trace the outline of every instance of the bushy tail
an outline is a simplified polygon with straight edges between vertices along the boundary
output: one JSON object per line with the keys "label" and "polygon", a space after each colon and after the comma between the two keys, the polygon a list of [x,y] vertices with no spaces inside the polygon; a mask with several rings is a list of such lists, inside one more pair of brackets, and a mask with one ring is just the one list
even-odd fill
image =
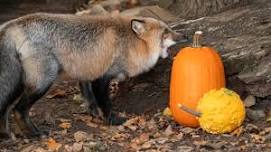
{"label": "bushy tail", "polygon": [[13,46],[6,44],[0,39],[0,116],[5,114],[5,113],[7,109],[15,100],[21,93],[22,91],[22,72],[23,72],[21,64],[16,51],[15,46]]}

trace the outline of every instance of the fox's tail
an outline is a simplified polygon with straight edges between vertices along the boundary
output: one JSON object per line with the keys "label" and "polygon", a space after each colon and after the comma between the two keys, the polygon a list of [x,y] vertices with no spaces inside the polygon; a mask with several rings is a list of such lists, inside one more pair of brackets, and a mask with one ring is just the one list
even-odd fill
{"label": "fox's tail", "polygon": [[1,37],[0,40],[0,117],[6,114],[7,110],[7,109],[16,99],[22,93],[23,87],[22,79],[23,75],[23,71],[21,63],[15,47],[11,44],[8,44],[11,42],[5,42],[1,40]]}

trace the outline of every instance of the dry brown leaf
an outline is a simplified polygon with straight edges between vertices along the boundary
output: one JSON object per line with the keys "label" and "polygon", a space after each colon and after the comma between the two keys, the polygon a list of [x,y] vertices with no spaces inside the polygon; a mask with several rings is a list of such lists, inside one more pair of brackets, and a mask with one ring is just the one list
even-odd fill
{"label": "dry brown leaf", "polygon": [[169,137],[170,136],[174,134],[174,130],[173,132],[171,125],[168,125],[168,126],[165,131],[164,134],[165,135]]}
{"label": "dry brown leaf", "polygon": [[63,129],[67,129],[71,128],[71,123],[67,122],[62,122],[64,123],[59,124],[59,127]]}
{"label": "dry brown leaf", "polygon": [[141,149],[146,149],[151,148],[152,144],[148,142],[144,143],[141,147]]}
{"label": "dry brown leaf", "polygon": [[176,134],[176,139],[179,140],[183,139],[184,135],[181,131],[177,136]]}
{"label": "dry brown leaf", "polygon": [[47,143],[47,148],[52,151],[57,151],[61,148],[62,144],[56,142],[53,138],[49,138],[48,142]]}
{"label": "dry brown leaf", "polygon": [[116,133],[111,139],[114,141],[122,141],[127,139],[129,137],[125,134],[121,133]]}
{"label": "dry brown leaf", "polygon": [[80,143],[74,143],[72,147],[72,151],[75,152],[80,152],[83,148],[83,142],[78,142]]}
{"label": "dry brown leaf", "polygon": [[76,142],[86,141],[88,136],[89,135],[85,132],[81,131],[76,131],[78,132],[74,133],[74,138]]}
{"label": "dry brown leaf", "polygon": [[97,128],[99,126],[97,124],[90,122],[85,122],[87,126],[94,128]]}
{"label": "dry brown leaf", "polygon": [[193,144],[197,146],[202,146],[207,144],[209,142],[202,140],[198,141],[194,141]]}
{"label": "dry brown leaf", "polygon": [[124,126],[130,126],[138,123],[138,122],[140,118],[141,117],[134,117],[136,118],[132,118],[126,121],[123,125]]}
{"label": "dry brown leaf", "polygon": [[145,133],[144,133],[140,135],[139,139],[142,143],[145,142],[149,141],[149,134]]}
{"label": "dry brown leaf", "polygon": [[58,118],[59,121],[63,123],[66,122],[71,122],[71,120],[69,119],[62,118]]}
{"label": "dry brown leaf", "polygon": [[170,111],[169,107],[165,108],[163,111],[163,115],[166,116],[171,117],[172,115],[171,111]]}
{"label": "dry brown leaf", "polygon": [[133,142],[130,144],[130,147],[133,149],[137,149],[135,150],[139,149],[139,145],[137,143]]}
{"label": "dry brown leaf", "polygon": [[53,91],[48,95],[45,97],[49,99],[56,98],[60,98],[65,96],[66,92],[65,91],[60,89],[57,89]]}
{"label": "dry brown leaf", "polygon": [[239,127],[230,133],[231,135],[239,137],[244,131],[243,126],[241,126]]}
{"label": "dry brown leaf", "polygon": [[256,143],[264,143],[266,139],[265,138],[265,137],[255,134],[250,134],[251,137],[253,142]]}

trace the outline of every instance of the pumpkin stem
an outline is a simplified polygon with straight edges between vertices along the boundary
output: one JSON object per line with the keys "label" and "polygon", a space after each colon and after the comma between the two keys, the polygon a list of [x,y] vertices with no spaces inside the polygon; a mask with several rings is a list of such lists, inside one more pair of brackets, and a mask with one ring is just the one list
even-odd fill
{"label": "pumpkin stem", "polygon": [[193,37],[193,40],[192,47],[197,48],[201,47],[201,45],[199,41],[200,41],[200,38],[203,33],[202,31],[196,31]]}
{"label": "pumpkin stem", "polygon": [[188,107],[181,104],[178,104],[178,107],[182,110],[188,113],[194,115],[192,116],[200,117],[201,115],[201,113],[193,110],[189,108]]}

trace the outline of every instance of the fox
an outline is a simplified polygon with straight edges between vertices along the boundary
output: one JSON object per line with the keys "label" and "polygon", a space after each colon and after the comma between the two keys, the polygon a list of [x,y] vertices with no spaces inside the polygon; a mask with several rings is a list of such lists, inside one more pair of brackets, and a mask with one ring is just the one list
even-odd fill
{"label": "fox", "polygon": [[13,111],[16,122],[25,135],[31,137],[37,137],[45,134],[32,122],[29,116],[29,111],[34,103],[41,98],[58,78],[62,79],[78,81],[80,90],[82,95],[89,104],[90,114],[98,117],[110,125],[119,125],[125,122],[126,118],[118,116],[112,109],[112,104],[108,90],[111,80],[116,80],[120,82],[130,77],[134,77],[140,74],[148,71],[155,66],[159,58],[164,58],[168,57],[168,48],[180,42],[181,43],[187,39],[184,34],[175,32],[165,23],[157,19],[145,17],[125,17],[120,15],[88,16],[82,16],[69,14],[33,13],[8,21],[0,26],[0,138],[10,138],[11,132],[8,126],[8,119],[11,112]]}

